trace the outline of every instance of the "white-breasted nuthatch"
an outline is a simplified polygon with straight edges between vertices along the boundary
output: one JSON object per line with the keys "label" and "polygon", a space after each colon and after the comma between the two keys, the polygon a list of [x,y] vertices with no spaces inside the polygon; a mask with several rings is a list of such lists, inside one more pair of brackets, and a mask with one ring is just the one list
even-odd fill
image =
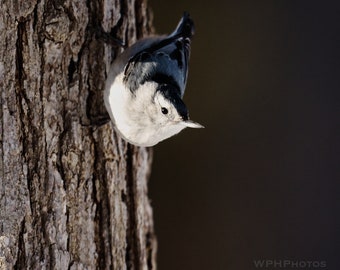
{"label": "white-breasted nuthatch", "polygon": [[174,32],[168,36],[154,36],[142,39],[127,49],[115,59],[109,72],[105,87],[104,100],[106,108],[118,132],[126,141],[139,146],[152,146],[178,133],[186,127],[200,128],[204,126],[189,120],[188,109],[182,100],[184,94],[188,71],[188,63],[190,52],[190,40],[194,31],[194,24],[188,13],[184,14]]}

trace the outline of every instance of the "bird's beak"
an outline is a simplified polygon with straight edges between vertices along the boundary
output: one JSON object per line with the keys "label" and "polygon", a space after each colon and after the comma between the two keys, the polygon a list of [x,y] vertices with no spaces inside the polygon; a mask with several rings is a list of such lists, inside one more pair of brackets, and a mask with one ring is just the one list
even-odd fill
{"label": "bird's beak", "polygon": [[186,120],[182,122],[186,127],[195,128],[204,128],[204,126],[196,122],[194,122],[190,120]]}

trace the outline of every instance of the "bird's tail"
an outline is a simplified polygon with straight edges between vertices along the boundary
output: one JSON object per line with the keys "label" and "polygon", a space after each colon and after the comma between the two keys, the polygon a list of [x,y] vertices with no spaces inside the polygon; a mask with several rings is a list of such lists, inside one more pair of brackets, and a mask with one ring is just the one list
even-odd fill
{"label": "bird's tail", "polygon": [[171,38],[176,37],[174,38],[180,37],[191,38],[194,34],[194,23],[190,16],[188,12],[184,12],[183,16],[180,21],[173,33],[168,36]]}

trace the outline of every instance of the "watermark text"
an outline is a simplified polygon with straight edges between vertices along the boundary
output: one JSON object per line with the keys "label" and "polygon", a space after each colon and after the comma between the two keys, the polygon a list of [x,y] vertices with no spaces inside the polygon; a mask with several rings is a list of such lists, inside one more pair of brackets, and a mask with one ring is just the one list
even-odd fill
{"label": "watermark text", "polygon": [[260,269],[324,269],[328,266],[327,265],[326,261],[320,260],[299,260],[279,259],[259,259],[257,260],[253,260],[253,265],[254,263],[255,268]]}

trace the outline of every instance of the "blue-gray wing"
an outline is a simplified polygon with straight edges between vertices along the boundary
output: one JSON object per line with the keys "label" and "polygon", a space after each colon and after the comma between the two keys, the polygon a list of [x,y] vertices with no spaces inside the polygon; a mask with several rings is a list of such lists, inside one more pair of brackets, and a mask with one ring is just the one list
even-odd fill
{"label": "blue-gray wing", "polygon": [[[190,53],[190,43],[194,28],[193,22],[190,18],[188,14],[184,14],[184,15],[175,31],[170,35],[161,39],[157,38],[146,47],[139,51],[129,59],[124,71],[124,80],[131,92],[135,92],[139,85],[147,81],[155,81],[161,83],[165,83],[172,84],[178,87],[181,96],[183,96],[187,79],[188,71],[188,64]],[[142,40],[141,42],[146,42]]]}

